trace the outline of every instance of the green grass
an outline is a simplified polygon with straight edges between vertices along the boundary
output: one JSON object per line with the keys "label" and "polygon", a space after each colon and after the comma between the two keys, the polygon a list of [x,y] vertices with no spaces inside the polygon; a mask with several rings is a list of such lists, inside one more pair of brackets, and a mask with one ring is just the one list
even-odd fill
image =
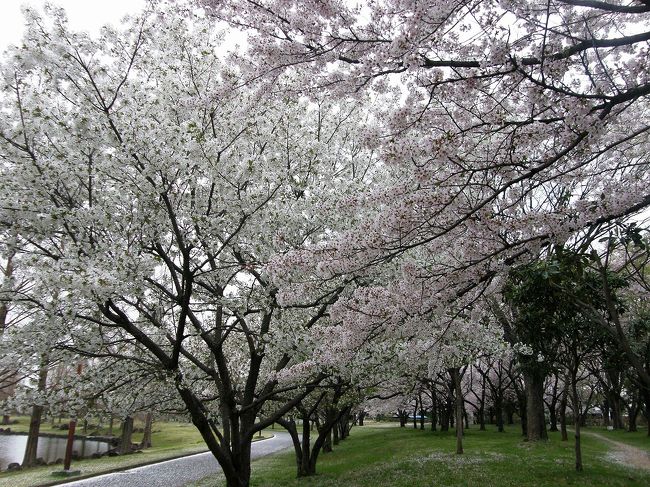
{"label": "green grass", "polygon": [[[160,422],[154,421],[152,428],[152,440],[153,446],[149,451],[161,451],[171,449],[177,449],[179,444],[184,446],[195,445],[200,445],[204,447],[203,441],[200,435],[194,426],[188,422]],[[13,432],[18,432],[27,433],[29,429],[29,417],[22,417],[12,417],[12,420],[18,420],[19,424],[13,424],[9,426]],[[55,434],[63,437],[67,435],[67,431],[54,427],[49,422],[41,424],[40,434]],[[108,436],[108,426],[105,425],[101,428],[89,428],[86,435],[104,436]],[[134,432],[132,436],[132,442],[137,443],[141,442],[143,436],[142,432]],[[120,421],[116,419],[113,431],[114,436],[119,436],[120,432]],[[80,421],[74,433],[79,436],[84,436]],[[142,421],[134,420],[134,428],[141,428],[144,426]],[[68,419],[62,422],[67,423]]]}
{"label": "green grass", "polygon": [[[154,422],[152,430],[152,447],[140,453],[135,453],[130,455],[73,461],[72,470],[81,470],[82,476],[90,476],[109,472],[116,469],[122,469],[163,460],[179,456],[208,451],[199,433],[191,423],[181,422]],[[43,466],[16,472],[0,472],[0,487],[29,487],[43,485],[57,480],[51,475],[54,470],[62,470],[62,466]],[[20,424],[10,425],[13,432],[27,431],[29,418],[19,418]],[[53,433],[64,434],[67,432],[52,428],[44,423],[42,433]],[[132,442],[137,443],[141,441],[142,433],[134,433]],[[116,421],[114,433],[119,435],[119,422]],[[272,436],[265,432],[262,438]]]}
{"label": "green grass", "polygon": [[[295,479],[294,452],[288,452],[254,461],[252,487],[353,487],[510,486],[552,487],[565,485],[590,487],[599,486],[650,486],[650,474],[611,463],[604,459],[610,446],[593,437],[583,437],[583,455],[585,471],[579,473],[574,471],[573,442],[560,442],[559,433],[552,433],[549,442],[529,443],[522,441],[518,428],[510,428],[505,434],[492,431],[481,432],[474,428],[467,431],[464,443],[465,455],[455,455],[455,432],[443,433],[386,427],[365,426],[353,428],[352,435],[330,453],[321,456],[317,467],[318,475],[312,478]],[[222,476],[211,476],[191,486],[198,487],[225,485]]]}

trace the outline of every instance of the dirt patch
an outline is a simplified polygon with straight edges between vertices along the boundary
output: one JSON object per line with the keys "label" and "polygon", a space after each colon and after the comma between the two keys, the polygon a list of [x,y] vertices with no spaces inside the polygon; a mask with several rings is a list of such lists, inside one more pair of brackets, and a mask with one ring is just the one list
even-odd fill
{"label": "dirt patch", "polygon": [[607,460],[623,465],[647,471],[650,471],[650,453],[647,452],[639,448],[616,441],[594,432],[584,432],[583,434],[595,437],[615,447],[606,455]]}

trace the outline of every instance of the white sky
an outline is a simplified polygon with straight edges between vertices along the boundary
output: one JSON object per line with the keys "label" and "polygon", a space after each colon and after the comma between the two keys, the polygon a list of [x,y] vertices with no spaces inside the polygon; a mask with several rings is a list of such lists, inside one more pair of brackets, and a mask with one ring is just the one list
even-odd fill
{"label": "white sky", "polygon": [[[70,27],[75,30],[85,30],[91,33],[97,33],[102,25],[109,23],[117,25],[124,15],[137,13],[145,7],[146,0],[53,0],[49,2],[62,7],[66,10],[69,20]],[[47,0],[1,0],[0,7],[0,51],[5,49],[8,45],[19,43],[24,31],[24,21],[21,11],[21,5],[27,5],[41,7]]]}

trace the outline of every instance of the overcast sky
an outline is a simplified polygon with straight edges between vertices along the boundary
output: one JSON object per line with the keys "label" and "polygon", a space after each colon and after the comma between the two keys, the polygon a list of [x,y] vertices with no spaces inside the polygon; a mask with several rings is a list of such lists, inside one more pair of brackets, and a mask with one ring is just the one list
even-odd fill
{"label": "overcast sky", "polygon": [[[49,2],[61,6],[67,11],[70,25],[74,30],[85,30],[91,33],[97,32],[101,26],[107,23],[118,24],[120,19],[126,14],[139,12],[145,6],[145,0],[117,0],[105,1],[83,0],[54,0]],[[15,44],[20,41],[24,28],[24,20],[21,13],[21,5],[42,6],[47,0],[2,0],[0,7],[0,51],[10,44]]]}

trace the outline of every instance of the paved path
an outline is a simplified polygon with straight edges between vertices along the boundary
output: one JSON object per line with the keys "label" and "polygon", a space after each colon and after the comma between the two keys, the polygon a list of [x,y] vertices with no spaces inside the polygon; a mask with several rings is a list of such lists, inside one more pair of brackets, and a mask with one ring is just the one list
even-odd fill
{"label": "paved path", "polygon": [[[83,480],[66,483],[65,486],[94,487],[181,487],[190,482],[196,481],[220,471],[220,467],[212,454],[208,452],[140,467],[136,467],[128,470],[103,475]],[[292,445],[290,434],[278,432],[273,438],[257,441],[252,444],[252,459],[257,458],[286,449]]]}
{"label": "paved path", "polygon": [[642,449],[608,438],[606,436],[590,431],[582,433],[584,434],[595,437],[615,447],[614,449],[609,451],[606,457],[617,463],[643,470],[650,471],[650,453]]}

